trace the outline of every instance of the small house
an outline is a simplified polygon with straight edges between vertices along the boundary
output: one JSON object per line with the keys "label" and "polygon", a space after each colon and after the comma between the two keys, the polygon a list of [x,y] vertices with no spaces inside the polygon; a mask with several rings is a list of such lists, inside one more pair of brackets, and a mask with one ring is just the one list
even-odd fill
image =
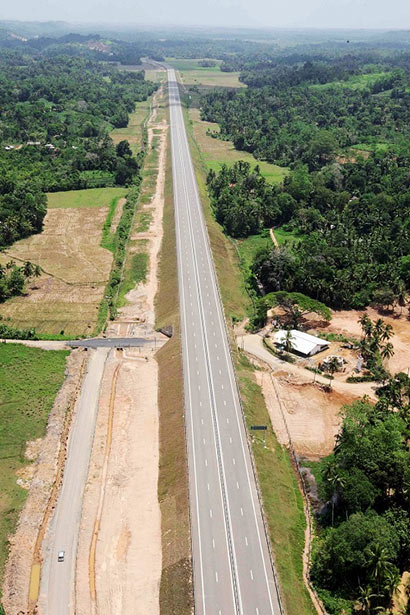
{"label": "small house", "polygon": [[288,344],[291,347],[291,351],[302,356],[310,357],[326,349],[330,346],[330,342],[303,332],[296,330],[290,330],[290,339],[288,336],[289,331],[281,329],[275,334],[275,344],[283,348]]}

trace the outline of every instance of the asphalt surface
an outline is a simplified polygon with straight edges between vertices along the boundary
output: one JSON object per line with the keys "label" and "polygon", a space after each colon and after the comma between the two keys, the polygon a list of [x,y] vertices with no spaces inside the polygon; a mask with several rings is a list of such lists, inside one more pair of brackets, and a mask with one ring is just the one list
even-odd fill
{"label": "asphalt surface", "polygon": [[279,615],[281,611],[261,513],[234,373],[225,323],[210,248],[188,145],[174,69],[168,69],[174,198],[176,226],[184,376],[185,408],[189,471],[195,606],[195,615]]}
{"label": "asphalt surface", "polygon": [[[109,348],[102,348],[92,352],[77,405],[74,421],[71,429],[63,481],[59,496],[47,537],[41,581],[39,602],[41,606],[41,612],[51,615],[67,615],[74,612],[75,567],[79,529],[81,517],[83,493],[87,478],[90,457],[95,430],[101,381]],[[57,562],[58,551],[65,551],[64,562]]]}

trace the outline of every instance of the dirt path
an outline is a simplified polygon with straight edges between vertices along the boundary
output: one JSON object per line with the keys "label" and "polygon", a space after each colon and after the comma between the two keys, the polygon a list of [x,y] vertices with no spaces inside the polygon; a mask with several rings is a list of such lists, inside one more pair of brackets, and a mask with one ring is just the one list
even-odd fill
{"label": "dirt path", "polygon": [[270,236],[273,243],[276,249],[279,249],[279,245],[274,233],[274,228],[270,228]]}
{"label": "dirt path", "polygon": [[[112,352],[108,361],[102,387],[99,412],[87,487],[84,499],[77,563],[76,592],[76,613],[80,615],[155,614],[159,614],[159,588],[162,566],[161,537],[161,518],[157,491],[159,454],[158,370],[154,345],[150,348]],[[158,118],[157,106],[162,101],[160,92],[154,99],[153,110],[148,126],[150,144],[155,130],[155,136],[160,136],[158,148],[159,154],[157,183],[152,198],[142,209],[150,210],[152,216],[149,228],[140,234],[133,228],[132,242],[145,239],[149,260],[146,282],[138,284],[126,297],[128,304],[119,310],[118,319],[107,329],[107,335],[125,335],[159,337],[154,330],[155,317],[154,300],[157,289],[158,259],[161,244],[167,134],[167,124]]]}

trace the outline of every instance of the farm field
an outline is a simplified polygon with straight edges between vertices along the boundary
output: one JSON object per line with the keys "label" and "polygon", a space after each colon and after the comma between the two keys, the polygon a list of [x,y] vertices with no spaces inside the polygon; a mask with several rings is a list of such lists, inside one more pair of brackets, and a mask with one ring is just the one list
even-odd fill
{"label": "farm field", "polygon": [[24,479],[25,469],[30,463],[25,456],[26,442],[36,440],[44,435],[47,419],[57,393],[64,379],[67,351],[47,351],[16,344],[0,344],[0,589],[2,585],[4,566],[8,551],[8,536],[13,533],[20,512],[26,499],[27,491],[17,484],[17,478]]}
{"label": "farm field", "polygon": [[111,269],[112,255],[109,250],[101,247],[102,229],[108,213],[113,211],[112,202],[118,207],[118,202],[126,193],[125,189],[106,188],[60,193],[54,193],[45,220],[43,232],[17,242],[5,251],[2,256],[3,261],[13,259],[17,262],[29,260],[42,268],[42,275],[28,284],[26,295],[12,298],[0,306],[0,314],[9,324],[19,328],[34,328],[40,334],[77,336],[93,334],[97,324],[99,307]]}
{"label": "farm field", "polygon": [[231,165],[239,160],[243,160],[250,163],[252,168],[258,165],[262,174],[269,182],[277,184],[281,182],[288,173],[288,169],[262,161],[257,161],[250,153],[240,151],[235,149],[232,142],[219,140],[208,135],[206,131],[219,132],[219,126],[215,123],[202,121],[200,118],[200,110],[192,107],[189,111],[189,115],[192,125],[194,137],[201,151],[203,160],[208,170],[212,169],[218,173],[223,164]]}
{"label": "farm field", "polygon": [[113,199],[123,197],[126,193],[126,189],[121,187],[110,187],[108,188],[94,188],[83,190],[78,190],[49,193],[47,194],[48,204],[47,202],[48,209],[67,208],[84,208],[108,206]]}
{"label": "farm field", "polygon": [[247,87],[239,81],[239,72],[221,72],[220,67],[221,61],[217,60],[213,60],[217,65],[210,67],[201,67],[198,63],[201,59],[184,59],[166,58],[166,61],[177,70],[180,72],[182,82],[186,85],[197,85],[221,87],[229,87],[234,88]]}

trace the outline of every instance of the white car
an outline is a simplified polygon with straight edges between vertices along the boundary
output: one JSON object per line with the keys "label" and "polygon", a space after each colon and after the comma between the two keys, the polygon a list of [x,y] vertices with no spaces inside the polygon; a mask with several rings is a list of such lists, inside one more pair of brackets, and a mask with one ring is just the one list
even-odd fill
{"label": "white car", "polygon": [[64,560],[65,555],[65,551],[59,551],[58,554],[58,562],[63,562]]}

